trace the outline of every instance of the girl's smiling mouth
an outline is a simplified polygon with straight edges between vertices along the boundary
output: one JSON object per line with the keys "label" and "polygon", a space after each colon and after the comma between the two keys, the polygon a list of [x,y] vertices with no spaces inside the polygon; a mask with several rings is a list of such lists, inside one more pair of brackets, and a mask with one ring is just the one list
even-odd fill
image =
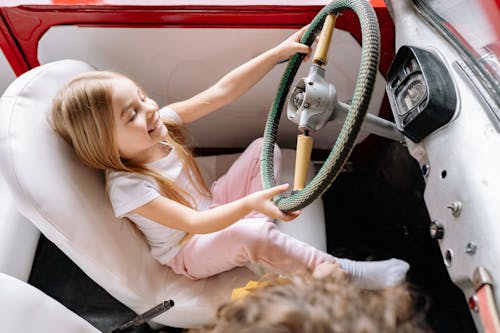
{"label": "girl's smiling mouth", "polygon": [[155,131],[161,127],[162,123],[161,119],[158,115],[156,119],[150,128],[148,129],[148,133],[151,133]]}

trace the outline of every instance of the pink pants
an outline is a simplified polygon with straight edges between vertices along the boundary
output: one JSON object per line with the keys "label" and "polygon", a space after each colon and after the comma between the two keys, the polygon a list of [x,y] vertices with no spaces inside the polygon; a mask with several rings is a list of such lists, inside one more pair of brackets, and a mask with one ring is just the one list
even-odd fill
{"label": "pink pants", "polygon": [[[291,273],[301,270],[312,270],[319,264],[323,262],[334,262],[334,257],[281,232],[270,219],[260,214],[254,213],[222,230],[208,234],[196,234],[182,247],[177,255],[167,264],[178,274],[182,274],[192,279],[200,279],[215,275],[222,272],[251,263],[262,263],[281,273]],[[262,147],[262,139],[257,139],[252,143],[231,167],[228,172],[216,181],[212,186],[213,206],[220,205],[236,200],[262,188],[260,170],[260,155]],[[280,166],[280,154],[279,149],[275,148],[275,175]]]}

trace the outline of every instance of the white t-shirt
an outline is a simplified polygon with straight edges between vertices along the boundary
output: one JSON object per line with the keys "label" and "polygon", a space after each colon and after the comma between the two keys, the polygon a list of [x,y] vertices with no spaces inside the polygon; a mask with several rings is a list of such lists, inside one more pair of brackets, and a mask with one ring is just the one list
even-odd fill
{"label": "white t-shirt", "polygon": [[[117,217],[126,217],[135,223],[144,235],[150,246],[153,257],[163,264],[168,263],[179,251],[179,243],[185,237],[186,232],[168,227],[139,215],[131,212],[161,195],[160,187],[151,177],[140,174],[120,171],[112,171],[107,174],[108,188],[108,193],[112,206]],[[185,170],[176,152],[173,148],[168,155],[161,159],[147,164],[147,166],[173,181],[193,197],[198,210],[206,210],[210,205],[210,199],[200,195],[189,181],[186,168]],[[163,119],[169,119],[181,124],[180,119],[173,109],[163,108],[159,111]]]}

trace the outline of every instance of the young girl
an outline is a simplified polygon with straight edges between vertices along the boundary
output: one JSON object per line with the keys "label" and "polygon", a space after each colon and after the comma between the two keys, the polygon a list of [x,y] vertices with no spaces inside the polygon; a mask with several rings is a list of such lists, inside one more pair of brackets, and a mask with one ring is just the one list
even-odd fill
{"label": "young girl", "polygon": [[[298,216],[299,212],[284,214],[270,200],[288,188],[286,183],[264,191],[261,187],[259,161],[262,142],[258,140],[251,144],[229,171],[208,189],[184,140],[181,126],[208,114],[240,97],[256,83],[278,63],[298,52],[309,54],[309,47],[299,43],[304,27],[280,44],[237,68],[218,81],[215,85],[187,100],[175,103],[161,109],[136,83],[122,75],[113,72],[99,71],[78,75],[62,89],[54,101],[51,120],[54,129],[73,146],[78,156],[89,166],[107,171],[107,187],[110,200],[117,217],[126,217],[133,221],[143,233],[151,248],[151,253],[159,262],[192,279],[205,278],[233,268],[256,262],[282,273],[291,273],[301,269],[313,270],[319,263],[336,261],[365,288],[380,288],[402,282],[409,267],[405,262],[395,259],[377,262],[356,262],[331,256],[280,232],[271,219],[289,221]],[[275,165],[279,166],[279,151],[276,150]]]}

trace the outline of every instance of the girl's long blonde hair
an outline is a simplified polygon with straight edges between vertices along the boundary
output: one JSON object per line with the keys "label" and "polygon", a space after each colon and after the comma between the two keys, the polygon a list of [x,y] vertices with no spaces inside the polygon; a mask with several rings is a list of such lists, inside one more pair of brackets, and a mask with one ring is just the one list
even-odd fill
{"label": "girl's long blonde hair", "polygon": [[[159,185],[164,196],[195,209],[195,203],[192,196],[169,179],[143,165],[136,165],[120,157],[115,138],[115,124],[112,107],[112,80],[117,79],[127,79],[123,75],[108,71],[94,71],[81,74],[72,79],[57,95],[54,100],[50,116],[50,122],[55,131],[63,137],[74,149],[79,158],[87,165],[94,168],[107,171],[116,171],[137,172],[152,177]],[[209,196],[209,191],[196,164],[192,153],[186,144],[186,137],[182,126],[165,121],[168,131],[165,140],[177,153],[193,186],[201,195]]]}

